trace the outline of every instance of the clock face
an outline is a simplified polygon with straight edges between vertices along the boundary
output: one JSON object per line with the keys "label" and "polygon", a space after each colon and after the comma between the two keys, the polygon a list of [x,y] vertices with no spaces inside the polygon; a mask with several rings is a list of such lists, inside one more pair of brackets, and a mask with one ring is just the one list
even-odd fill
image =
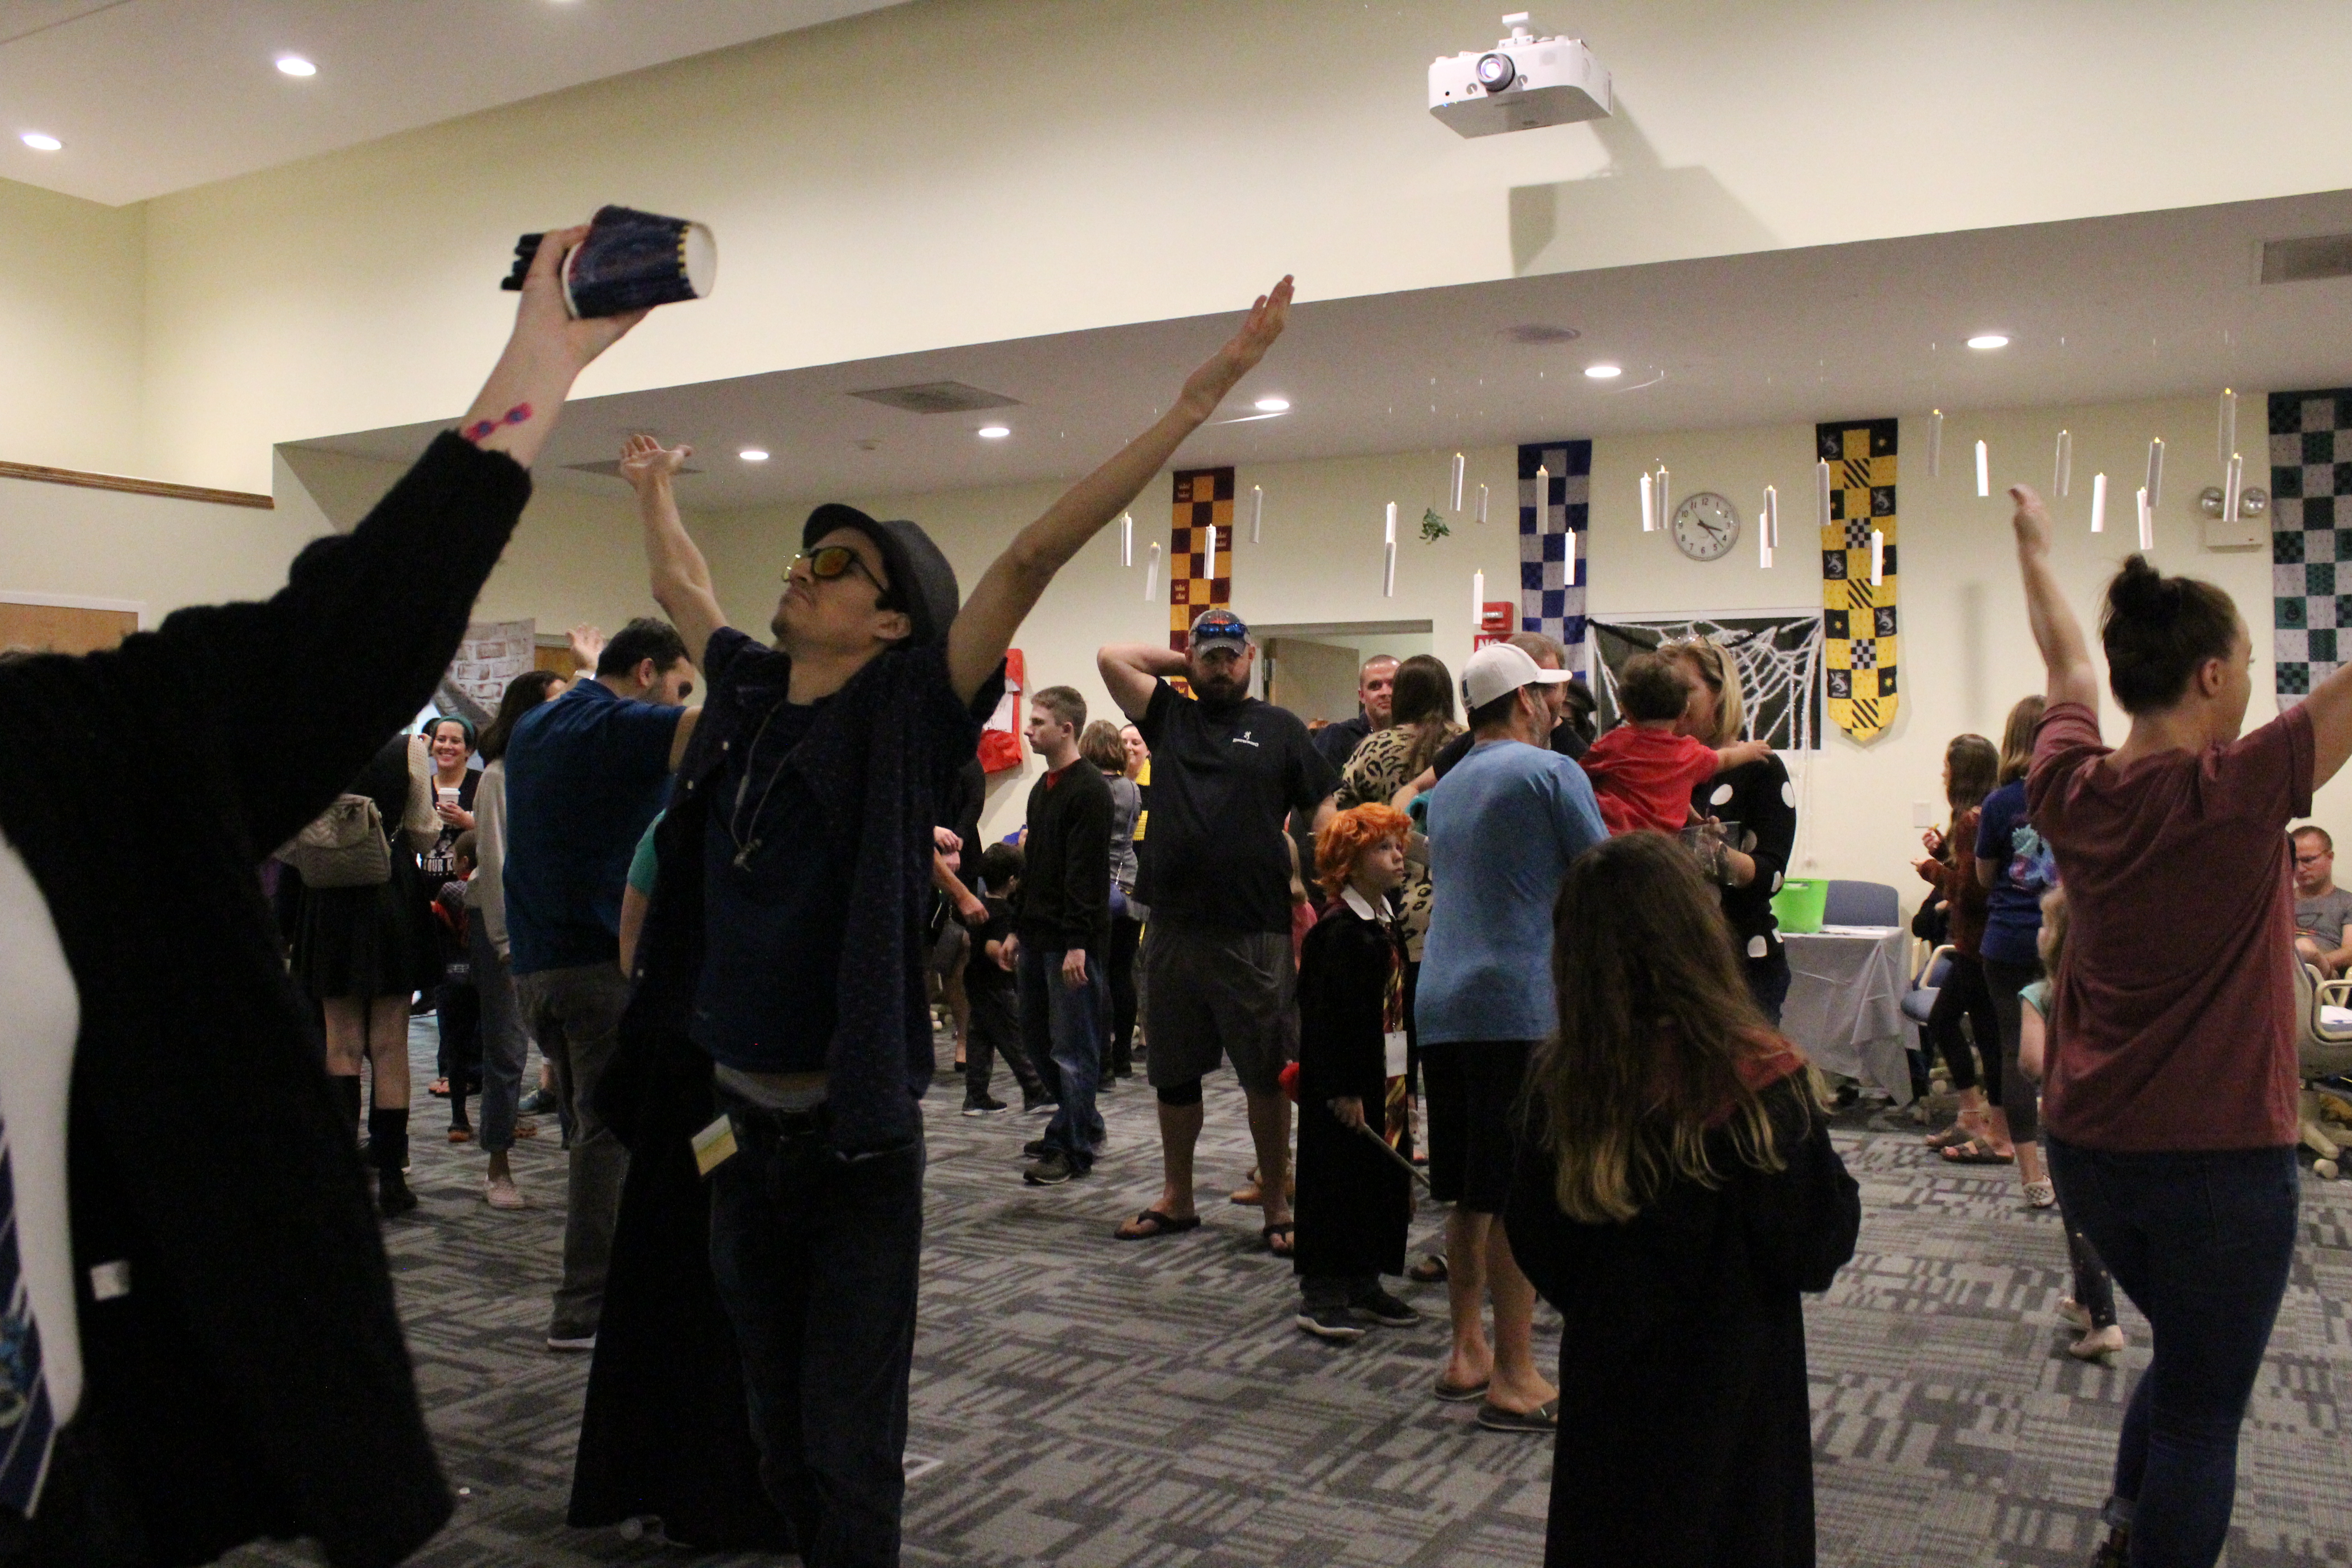
{"label": "clock face", "polygon": [[1725,557],[1737,545],[1743,527],[1739,514],[1729,500],[1712,492],[1696,492],[1684,499],[1676,508],[1670,526],[1675,542],[1685,554],[1695,561],[1710,562]]}

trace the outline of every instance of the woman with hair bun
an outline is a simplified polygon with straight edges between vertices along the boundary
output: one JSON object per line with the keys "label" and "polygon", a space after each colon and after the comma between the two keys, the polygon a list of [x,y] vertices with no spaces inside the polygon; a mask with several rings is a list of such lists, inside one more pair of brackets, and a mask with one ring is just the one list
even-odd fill
{"label": "woman with hair bun", "polygon": [[2224,1546],[2233,1502],[2239,1431],[2288,1278],[2297,1234],[2297,1053],[2288,823],[2308,814],[2313,793],[2352,756],[2352,665],[2251,734],[2240,735],[2252,695],[2249,631],[2226,593],[2205,582],[2164,575],[2135,554],[2108,585],[2100,629],[2112,691],[2131,722],[2120,748],[2102,742],[2097,679],[2085,638],[2051,566],[2051,525],[2038,495],[2017,486],[2014,528],[2030,620],[2048,672],[2048,710],[2040,723],[2026,785],[2030,808],[2068,890],[2069,932],[2053,980],[2045,1105],[2049,1160],[2065,1209],[2152,1325],[2153,1360],[2130,1397],[2105,1515],[2112,1529],[2098,1564],[2212,1564]]}

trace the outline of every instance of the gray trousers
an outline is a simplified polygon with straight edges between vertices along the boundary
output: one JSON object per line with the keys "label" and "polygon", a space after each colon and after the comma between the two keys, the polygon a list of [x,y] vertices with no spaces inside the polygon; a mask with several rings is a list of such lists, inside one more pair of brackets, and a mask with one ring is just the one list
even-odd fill
{"label": "gray trousers", "polygon": [[628,1152],[594,1110],[595,1090],[616,1049],[619,1024],[629,995],[629,983],[614,963],[518,974],[516,984],[524,1022],[556,1074],[558,1092],[571,1117],[572,1141],[569,1155],[562,1280],[555,1295],[549,1338],[572,1339],[594,1335],[598,1325],[622,1187],[627,1172]]}
{"label": "gray trousers", "polygon": [[515,1140],[521,1077],[526,1065],[530,1042],[520,1014],[516,983],[508,960],[499,955],[478,910],[469,921],[469,944],[474,980],[480,997],[483,1068],[478,1142],[486,1153],[509,1151]]}

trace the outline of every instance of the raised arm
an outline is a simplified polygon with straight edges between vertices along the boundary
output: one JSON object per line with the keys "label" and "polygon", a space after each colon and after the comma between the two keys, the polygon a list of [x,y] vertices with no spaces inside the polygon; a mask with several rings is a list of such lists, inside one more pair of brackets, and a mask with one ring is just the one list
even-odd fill
{"label": "raised arm", "polygon": [[1060,498],[1047,512],[1022,531],[977,583],[950,631],[947,658],[952,684],[959,696],[970,700],[1002,659],[1017,628],[1057,573],[1093,535],[1127,507],[1195,428],[1207,420],[1237,382],[1260,361],[1282,331],[1294,288],[1287,275],[1256,301],[1239,331],[1188,379],[1173,407],[1144,433]]}
{"label": "raised arm", "polygon": [[211,703],[206,721],[218,734],[264,730],[282,735],[282,745],[226,752],[252,839],[265,851],[310,821],[433,693],[459,642],[482,584],[503,552],[530,490],[524,468],[544,444],[576,375],[638,318],[571,321],[563,306],[555,262],[583,228],[549,234],[525,282],[511,336],[460,428],[441,437],[352,531],[311,542],[290,565],[287,585],[265,603],[192,607],[176,612],[159,629],[160,642],[195,660]]}
{"label": "raised arm", "polygon": [[482,449],[502,451],[527,468],[552,430],[558,414],[580,372],[648,312],[642,310],[614,318],[572,319],[564,302],[557,268],[568,249],[588,235],[587,225],[548,233],[542,237],[522,290],[515,330],[494,369],[458,427],[458,433]]}
{"label": "raised arm", "polygon": [[2303,702],[2314,730],[2314,775],[2311,785],[2315,789],[2330,781],[2352,756],[2352,665],[2343,665],[2319,683]]}
{"label": "raised arm", "polygon": [[674,497],[673,479],[694,448],[687,445],[666,449],[651,435],[635,434],[625,441],[619,468],[636,493],[653,595],[685,639],[690,658],[700,665],[712,635],[726,624],[705,557],[685,530]]}
{"label": "raised arm", "polygon": [[1097,669],[1115,702],[1130,720],[1141,721],[1160,678],[1182,675],[1188,668],[1183,655],[1167,647],[1146,644],[1109,645],[1097,649]]}
{"label": "raised arm", "polygon": [[2053,705],[2070,701],[2089,707],[2095,717],[2099,703],[2098,682],[2081,625],[2067,603],[2050,563],[2052,526],[2041,498],[2032,488],[2021,485],[2009,489],[2015,505],[2013,526],[2030,624],[2047,671],[2047,700]]}

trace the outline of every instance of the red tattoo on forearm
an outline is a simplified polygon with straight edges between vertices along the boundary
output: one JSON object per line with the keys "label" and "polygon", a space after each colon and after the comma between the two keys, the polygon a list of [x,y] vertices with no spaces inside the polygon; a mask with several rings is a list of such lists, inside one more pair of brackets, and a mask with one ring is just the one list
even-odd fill
{"label": "red tattoo on forearm", "polygon": [[459,432],[462,437],[469,442],[478,444],[503,426],[518,425],[530,419],[534,412],[528,402],[516,405],[497,419],[485,419],[462,427]]}

